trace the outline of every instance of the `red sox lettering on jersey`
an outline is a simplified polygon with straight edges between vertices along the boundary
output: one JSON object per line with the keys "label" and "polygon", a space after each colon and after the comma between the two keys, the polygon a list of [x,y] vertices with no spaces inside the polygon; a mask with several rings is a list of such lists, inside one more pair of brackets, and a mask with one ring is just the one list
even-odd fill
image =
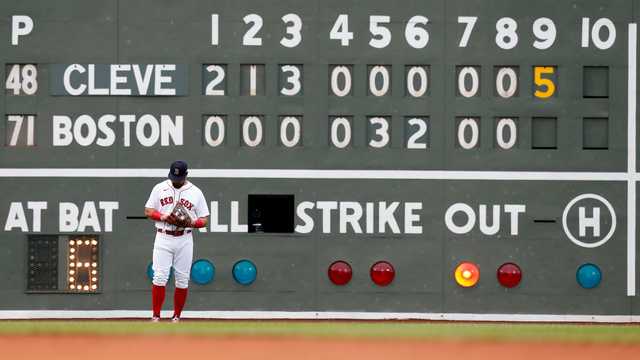
{"label": "red sox lettering on jersey", "polygon": [[[170,180],[165,180],[154,187],[147,203],[144,207],[153,208],[163,213],[171,213],[176,204],[180,203],[187,209],[192,220],[209,215],[209,210],[203,195],[200,189],[192,183],[188,182],[179,189],[174,188]],[[171,230],[175,229],[175,226],[162,221],[156,221],[156,227],[160,229]]]}

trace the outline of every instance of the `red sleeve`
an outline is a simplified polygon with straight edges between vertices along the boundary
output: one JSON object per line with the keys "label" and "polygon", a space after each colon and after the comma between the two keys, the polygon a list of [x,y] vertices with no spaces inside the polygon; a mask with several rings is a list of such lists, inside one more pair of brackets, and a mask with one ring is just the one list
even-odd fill
{"label": "red sleeve", "polygon": [[154,220],[159,221],[161,221],[161,217],[162,215],[159,211],[155,210],[154,210],[152,214],[149,217]]}
{"label": "red sleeve", "polygon": [[205,221],[201,218],[199,218],[193,222],[193,226],[192,227],[196,228],[200,228],[205,227]]}

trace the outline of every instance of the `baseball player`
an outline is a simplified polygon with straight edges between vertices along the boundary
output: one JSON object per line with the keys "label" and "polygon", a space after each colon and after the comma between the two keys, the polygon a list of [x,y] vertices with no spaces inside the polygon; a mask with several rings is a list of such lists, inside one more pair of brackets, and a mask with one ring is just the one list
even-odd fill
{"label": "baseball player", "polygon": [[171,165],[167,180],[161,182],[155,185],[145,205],[145,215],[154,221],[156,232],[153,253],[153,277],[152,298],[153,314],[152,321],[159,321],[161,309],[165,298],[165,288],[169,277],[171,266],[174,270],[175,280],[174,307],[173,322],[178,322],[187,297],[187,291],[193,255],[193,229],[205,227],[208,222],[209,211],[206,201],[202,192],[197,186],[186,180],[188,167],[185,161],[175,161]]}

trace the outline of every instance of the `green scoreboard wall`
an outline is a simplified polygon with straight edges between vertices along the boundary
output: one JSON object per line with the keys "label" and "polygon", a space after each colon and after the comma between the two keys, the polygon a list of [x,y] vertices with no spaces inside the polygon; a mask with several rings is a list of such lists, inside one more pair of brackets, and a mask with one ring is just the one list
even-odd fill
{"label": "green scoreboard wall", "polygon": [[190,180],[202,189],[212,213],[208,227],[195,233],[194,267],[187,310],[194,316],[381,317],[468,319],[543,319],[637,321],[640,310],[637,294],[636,107],[638,1],[376,1],[99,1],[4,1],[0,3],[0,72],[5,89],[0,96],[0,183],[4,194],[0,203],[0,271],[5,279],[0,294],[0,317],[65,314],[107,316],[105,310],[131,310],[130,316],[144,316],[150,302],[149,267],[155,233],[142,211],[153,185],[165,179],[170,162],[182,158],[190,165]]}

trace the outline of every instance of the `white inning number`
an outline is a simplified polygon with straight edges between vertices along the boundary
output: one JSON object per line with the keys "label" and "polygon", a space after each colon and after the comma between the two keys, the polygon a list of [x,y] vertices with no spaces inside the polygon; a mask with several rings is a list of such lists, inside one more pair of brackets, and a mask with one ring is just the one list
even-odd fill
{"label": "white inning number", "polygon": [[[479,75],[477,70],[473,67],[468,66],[461,69],[458,75],[458,90],[461,95],[468,98],[472,97],[476,95],[479,89]],[[466,84],[467,76],[470,81],[470,88],[467,88]]]}
{"label": "white inning number", "polygon": [[291,13],[283,16],[281,20],[287,24],[291,23],[291,25],[287,26],[286,33],[291,37],[283,37],[280,41],[280,45],[290,48],[296,47],[302,40],[301,32],[302,26],[302,21],[300,17],[296,14]]}
{"label": "white inning number", "polygon": [[349,18],[347,14],[339,14],[330,32],[330,39],[335,40],[340,40],[342,46],[349,46],[349,42],[354,38],[353,32],[349,32],[348,28],[348,24]]}
{"label": "white inning number", "polygon": [[248,14],[243,19],[246,24],[252,23],[252,25],[247,31],[243,37],[243,45],[248,46],[262,46],[262,38],[256,36],[262,27],[263,23],[262,17],[256,14]]}
{"label": "white inning number", "polygon": [[[301,137],[301,127],[300,122],[298,118],[293,116],[289,116],[283,118],[280,125],[280,138],[282,145],[289,148],[297,146],[299,144]],[[291,136],[288,136],[290,132]]]}
{"label": "white inning number", "polygon": [[[427,46],[429,39],[429,34],[426,28],[425,28],[427,24],[429,20],[428,18],[420,15],[416,15],[409,19],[405,28],[405,39],[410,46],[417,49],[421,49]],[[424,27],[417,26],[422,24]]]}
{"label": "white inning number", "polygon": [[496,23],[496,27],[497,33],[495,39],[496,44],[502,49],[513,49],[517,45],[518,41],[518,36],[516,32],[517,28],[517,22],[512,18],[508,17],[504,17],[499,19]]}
{"label": "white inning number", "polygon": [[[375,128],[374,131],[375,131],[369,142],[369,146],[375,148],[380,148],[384,147],[388,145],[390,139],[389,132],[389,122],[385,118],[379,117],[374,117],[369,119],[370,124]],[[375,139],[376,135],[379,138]]]}
{"label": "white inning number", "polygon": [[[377,97],[386,95],[389,89],[390,83],[390,76],[387,67],[383,66],[374,66],[371,70],[369,76],[369,89],[371,94]],[[377,81],[378,78],[382,79],[378,88]]]}
{"label": "white inning number", "polygon": [[[517,128],[515,123],[513,119],[509,118],[501,118],[498,122],[496,128],[496,141],[499,147],[503,149],[508,150],[512,148],[516,144],[517,138]],[[505,130],[508,130],[508,136],[505,136]]]}
{"label": "white inning number", "polygon": [[[204,131],[205,141],[209,146],[214,147],[220,146],[224,142],[225,134],[225,124],[223,118],[219,116],[211,116],[207,118],[205,123],[205,127]],[[215,137],[212,136],[212,129],[215,125],[217,132],[217,136]]]}
{"label": "white inning number", "polygon": [[465,24],[465,28],[462,35],[459,43],[459,47],[467,47],[470,37],[478,17],[472,16],[458,16],[458,24]]}
{"label": "white inning number", "polygon": [[302,86],[300,79],[301,75],[300,67],[292,65],[283,65],[280,70],[284,73],[290,73],[291,75],[286,77],[287,83],[291,85],[290,87],[283,86],[280,91],[281,94],[287,96],[294,96],[298,94],[301,90]]}
{"label": "white inning number", "polygon": [[28,95],[32,95],[35,94],[38,88],[37,79],[37,69],[35,65],[31,64],[20,65],[19,64],[12,65],[7,77],[5,84],[5,89],[13,91],[13,95],[19,95],[21,91]]}
{"label": "white inning number", "polygon": [[[351,73],[349,68],[345,66],[335,66],[332,70],[330,84],[331,82],[331,89],[334,95],[341,97],[347,96],[351,91],[352,82],[351,77]],[[342,88],[339,84],[339,78],[342,77],[343,83]]]}
{"label": "white inning number", "polygon": [[[479,138],[479,128],[478,123],[475,119],[469,118],[465,118],[458,123],[458,128],[457,135],[458,143],[462,148],[467,150],[475,148],[478,144]],[[471,137],[467,138],[466,134],[468,128],[470,132],[470,136]]]}
{"label": "white inning number", "polygon": [[[331,123],[330,137],[332,145],[341,149],[346,147],[350,144],[351,140],[351,125],[348,119],[343,117],[339,117],[334,119]],[[342,136],[340,136],[340,132],[342,132]]]}
{"label": "white inning number", "polygon": [[[423,66],[412,66],[407,73],[407,78],[406,82],[407,86],[407,91],[411,96],[416,97],[422,97],[426,92],[428,88],[428,78],[426,70]],[[416,81],[418,85],[416,88]]]}
{"label": "white inning number", "polygon": [[215,87],[222,83],[225,77],[225,71],[223,67],[218,65],[210,65],[205,68],[208,73],[215,72],[215,76],[207,85],[205,91],[205,95],[218,96],[224,96],[225,92],[224,88],[222,89],[215,89]]}
{"label": "white inning number", "polygon": [[[263,128],[262,123],[259,117],[255,116],[249,116],[244,119],[242,126],[242,135],[244,144],[250,147],[256,147],[262,143],[263,135]],[[253,129],[254,134],[252,137],[251,133]]]}
{"label": "white inning number", "polygon": [[[590,25],[590,18],[582,18],[581,45],[584,48],[588,48],[591,34],[591,40],[596,47],[601,50],[609,49],[615,43],[616,35],[616,28],[613,22],[607,18],[600,18],[596,20],[589,33]],[[607,36],[604,40],[601,36],[601,31],[604,27],[607,31]]]}
{"label": "white inning number", "polygon": [[22,128],[26,118],[26,128],[25,130],[26,136],[24,136],[26,146],[34,146],[34,123],[35,115],[7,115],[7,122],[9,123],[14,122],[13,130],[11,133],[11,137],[7,141],[7,145],[12,147],[17,146],[19,141],[21,137]]}
{"label": "white inning number", "polygon": [[219,45],[219,14],[211,14],[211,45]]}
{"label": "white inning number", "polygon": [[[409,127],[406,132],[412,134],[408,137],[406,147],[407,145],[407,149],[427,149],[427,144],[425,135],[427,134],[428,128],[427,122],[421,118],[412,118],[407,121]],[[410,129],[417,127],[416,131],[411,133],[409,130]],[[420,140],[424,137],[423,141]]]}
{"label": "white inning number", "polygon": [[378,49],[387,47],[391,41],[392,36],[390,31],[387,27],[380,25],[390,23],[390,17],[385,15],[370,15],[369,30],[372,36],[368,44],[373,47]]}
{"label": "white inning number", "polygon": [[556,37],[556,28],[554,23],[550,18],[543,17],[535,20],[533,24],[533,32],[536,38],[533,44],[534,47],[538,49],[543,50],[550,48],[554,44]]}
{"label": "white inning number", "polygon": [[[499,96],[503,98],[509,98],[513,96],[516,92],[518,83],[516,73],[514,69],[510,67],[504,67],[499,69],[496,76],[496,90]],[[508,82],[508,87],[505,87],[505,80],[509,81]]]}

